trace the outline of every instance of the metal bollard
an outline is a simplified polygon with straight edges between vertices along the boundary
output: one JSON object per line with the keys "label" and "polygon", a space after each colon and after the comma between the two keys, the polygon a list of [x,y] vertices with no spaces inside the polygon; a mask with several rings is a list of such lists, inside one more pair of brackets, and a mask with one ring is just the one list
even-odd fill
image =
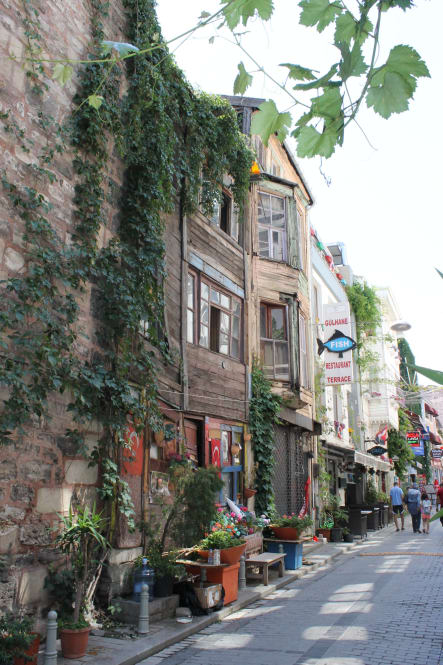
{"label": "metal bollard", "polygon": [[149,588],[147,584],[143,584],[141,589],[140,600],[140,606],[138,626],[138,634],[144,635],[149,633]]}
{"label": "metal bollard", "polygon": [[57,638],[57,613],[54,611],[50,611],[48,614],[47,627],[47,632],[45,649],[44,656],[44,665],[56,665],[57,663],[56,636]]}
{"label": "metal bollard", "polygon": [[243,554],[240,558],[239,578],[238,583],[238,587],[239,591],[246,589],[246,574],[245,555]]}

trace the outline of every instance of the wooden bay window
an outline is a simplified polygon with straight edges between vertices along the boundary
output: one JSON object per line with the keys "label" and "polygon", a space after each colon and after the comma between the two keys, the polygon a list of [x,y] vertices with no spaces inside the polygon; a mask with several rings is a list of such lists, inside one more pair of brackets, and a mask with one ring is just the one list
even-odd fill
{"label": "wooden bay window", "polygon": [[283,306],[261,303],[260,308],[260,327],[261,349],[261,356],[264,372],[267,377],[272,379],[284,381],[289,381],[290,377],[289,368],[289,346],[287,312],[287,308]]}
{"label": "wooden bay window", "polygon": [[258,214],[259,252],[260,257],[283,261],[287,259],[286,236],[286,212],[285,199],[281,197],[259,191]]}

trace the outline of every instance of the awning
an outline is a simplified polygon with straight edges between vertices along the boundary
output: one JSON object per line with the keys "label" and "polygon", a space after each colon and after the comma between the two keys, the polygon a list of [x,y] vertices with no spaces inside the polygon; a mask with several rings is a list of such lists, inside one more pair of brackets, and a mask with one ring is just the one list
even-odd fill
{"label": "awning", "polygon": [[442,445],[442,441],[440,437],[432,432],[429,432],[430,440],[433,444],[440,445]]}
{"label": "awning", "polygon": [[349,447],[350,446],[341,445],[322,440],[322,444],[326,451],[333,455],[343,457],[347,457],[353,460],[355,451],[354,449]]}
{"label": "awning", "polygon": [[372,455],[367,454],[359,451],[355,451],[355,463],[357,463],[367,467],[386,472],[390,471],[392,467],[390,463],[382,460],[378,459]]}

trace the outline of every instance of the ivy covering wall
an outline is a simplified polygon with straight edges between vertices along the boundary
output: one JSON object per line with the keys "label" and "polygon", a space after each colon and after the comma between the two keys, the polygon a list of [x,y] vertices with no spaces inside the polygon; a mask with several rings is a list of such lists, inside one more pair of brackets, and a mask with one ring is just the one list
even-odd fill
{"label": "ivy covering wall", "polygon": [[[109,2],[91,0],[91,24],[90,63],[84,65],[68,121],[61,125],[41,108],[38,121],[47,132],[48,142],[39,154],[34,168],[45,182],[55,182],[53,167],[55,156],[72,148],[75,177],[74,210],[75,227],[70,244],[64,243],[51,222],[52,202],[36,188],[21,186],[5,171],[1,183],[17,215],[24,224],[28,264],[25,275],[12,277],[5,286],[8,294],[0,313],[0,328],[4,362],[0,366],[0,382],[9,392],[0,414],[0,440],[8,444],[36,418],[51,418],[50,401],[54,392],[65,393],[74,426],[65,433],[85,456],[84,433],[96,423],[102,433],[88,458],[91,464],[101,464],[101,496],[110,505],[110,532],[114,530],[117,509],[131,521],[134,513],[128,488],[119,473],[129,415],[141,430],[147,423],[155,429],[161,425],[156,400],[157,355],[168,363],[171,354],[163,332],[165,268],[164,214],[175,212],[177,219],[201,206],[209,215],[227,174],[231,176],[233,197],[241,210],[247,194],[252,155],[238,127],[236,112],[221,98],[194,92],[175,62],[161,36],[153,0],[123,0],[127,22],[126,39],[141,49],[154,44],[149,53],[124,63],[108,62],[103,50]],[[123,172],[122,183],[114,194],[120,213],[112,229],[114,237],[102,247],[98,232],[108,223],[103,211],[109,188],[104,188],[112,169]],[[79,321],[79,301],[91,294],[95,326],[92,351],[83,352],[84,339]],[[35,152],[32,140],[9,112],[1,115],[5,131],[14,135],[26,152]],[[29,0],[23,26],[35,42],[40,42],[38,9]],[[30,79],[43,101],[48,93],[43,68],[30,71]],[[149,343],[139,334],[141,320],[147,324]],[[99,110],[84,101],[92,96],[100,100]]]}

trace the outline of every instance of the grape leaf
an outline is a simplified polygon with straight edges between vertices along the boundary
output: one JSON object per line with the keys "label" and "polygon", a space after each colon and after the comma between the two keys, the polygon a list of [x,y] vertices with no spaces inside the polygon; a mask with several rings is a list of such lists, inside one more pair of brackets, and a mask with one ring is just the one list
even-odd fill
{"label": "grape leaf", "polygon": [[405,11],[413,7],[413,0],[384,0],[381,4],[382,11],[387,11],[391,8],[397,7],[403,9]]}
{"label": "grape leaf", "polygon": [[360,45],[358,43],[353,46],[351,52],[346,44],[340,44],[339,48],[342,54],[342,60],[339,71],[343,81],[345,81],[352,76],[360,76],[367,71],[368,67],[365,62],[362,53]]}
{"label": "grape leaf", "polygon": [[373,107],[375,112],[387,119],[394,113],[399,113],[408,109],[408,99],[412,96],[410,87],[403,77],[394,72],[386,72],[383,84],[377,87],[370,87],[367,94],[366,101],[368,107]]}
{"label": "grape leaf", "polygon": [[334,64],[328,72],[324,76],[317,79],[311,82],[302,84],[297,84],[293,89],[307,90],[334,85],[340,86],[340,82],[330,82],[330,80],[337,72],[338,64]]}
{"label": "grape leaf", "polygon": [[289,68],[289,72],[288,77],[295,80],[316,80],[312,70],[301,66],[288,63],[281,63],[280,66]]}
{"label": "grape leaf", "polygon": [[297,133],[297,155],[300,157],[313,157],[317,155],[327,158],[331,156],[335,150],[335,146],[338,140],[338,132],[333,128],[325,128],[324,133],[319,133],[313,126],[306,126],[299,129]]}
{"label": "grape leaf", "polygon": [[351,41],[355,36],[357,28],[357,24],[350,12],[347,11],[336,19],[336,28],[334,36],[334,42],[337,44],[344,43],[349,45]]}
{"label": "grape leaf", "polygon": [[68,82],[69,82],[72,77],[73,72],[73,68],[69,65],[61,63],[56,63],[53,69],[52,79],[58,81],[62,87]]}
{"label": "grape leaf", "polygon": [[262,103],[259,107],[259,111],[254,114],[251,123],[251,134],[258,134],[262,139],[263,143],[267,146],[271,134],[277,133],[279,140],[283,141],[286,137],[292,122],[291,116],[289,112],[279,113],[274,101],[270,100]]}
{"label": "grape leaf", "polygon": [[101,107],[102,104],[104,99],[103,96],[93,94],[88,97],[87,100],[90,106],[91,106],[97,110]]}
{"label": "grape leaf", "polygon": [[331,3],[327,0],[302,0],[298,5],[303,9],[300,18],[300,24],[307,26],[313,26],[317,25],[318,32],[322,32],[329,24],[335,20],[336,15],[340,15],[342,13],[342,9],[337,4]]}
{"label": "grape leaf", "polygon": [[312,115],[319,117],[336,118],[341,111],[342,99],[339,88],[331,88],[326,90],[323,94],[313,99],[311,105]]}
{"label": "grape leaf", "polygon": [[234,82],[234,94],[238,94],[243,95],[248,87],[252,84],[253,78],[246,70],[242,61],[238,65],[239,72]]}
{"label": "grape leaf", "polygon": [[222,3],[226,5],[223,9],[223,13],[227,24],[230,29],[234,30],[241,21],[245,27],[249,18],[255,17],[256,12],[262,20],[268,20],[271,16],[274,9],[273,0],[222,0]]}
{"label": "grape leaf", "polygon": [[118,42],[114,41],[102,40],[101,45],[103,55],[109,55],[113,50],[116,51],[119,57],[123,57],[127,55],[132,52],[138,52],[139,48],[129,43]]}
{"label": "grape leaf", "polygon": [[[405,45],[398,45],[391,49],[388,59],[384,65],[376,69],[371,79],[371,84],[367,96],[367,105],[372,106],[377,113],[387,118],[393,113],[399,113],[408,109],[408,102],[415,92],[418,77],[430,77],[429,70],[424,62],[413,48]],[[397,93],[398,98],[394,97]]]}

